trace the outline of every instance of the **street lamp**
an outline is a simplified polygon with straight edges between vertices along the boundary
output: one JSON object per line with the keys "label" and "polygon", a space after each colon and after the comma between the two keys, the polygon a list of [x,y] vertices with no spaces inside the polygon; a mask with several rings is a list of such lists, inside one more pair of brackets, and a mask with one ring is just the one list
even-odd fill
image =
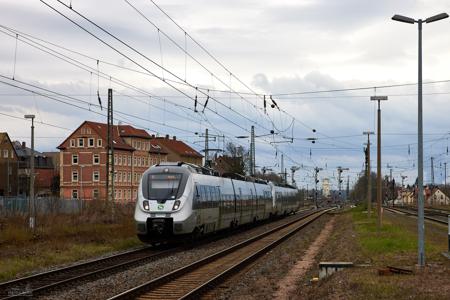
{"label": "street lamp", "polygon": [[30,196],[29,211],[30,215],[29,218],[29,226],[31,230],[35,230],[35,223],[36,213],[35,209],[34,188],[34,121],[35,115],[29,114],[25,115],[24,116],[25,119],[31,119],[31,145],[30,166]]}
{"label": "street lamp", "polygon": [[422,23],[429,23],[444,19],[449,17],[447,13],[442,13],[428,18],[424,21],[421,19],[416,20],[411,18],[400,15],[393,15],[392,20],[411,24],[418,23],[418,265],[422,268],[425,264],[424,233],[424,206],[423,183],[423,129],[422,106]]}

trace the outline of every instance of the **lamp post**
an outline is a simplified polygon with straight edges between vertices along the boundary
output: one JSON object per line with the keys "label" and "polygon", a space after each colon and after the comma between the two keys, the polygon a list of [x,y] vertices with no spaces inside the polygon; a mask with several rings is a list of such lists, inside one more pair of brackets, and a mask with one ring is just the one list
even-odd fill
{"label": "lamp post", "polygon": [[34,121],[35,115],[29,114],[25,115],[24,116],[25,119],[31,119],[31,145],[30,166],[30,187],[29,198],[30,196],[29,211],[30,214],[29,219],[29,228],[34,231],[35,229],[35,223],[36,213],[35,209],[34,188]]}
{"label": "lamp post", "polygon": [[424,234],[424,206],[423,183],[423,129],[422,106],[422,23],[430,23],[450,17],[447,13],[442,13],[428,18],[424,20],[420,19],[416,20],[412,18],[400,15],[393,15],[392,20],[411,24],[418,23],[418,263],[419,267],[423,267],[425,263]]}

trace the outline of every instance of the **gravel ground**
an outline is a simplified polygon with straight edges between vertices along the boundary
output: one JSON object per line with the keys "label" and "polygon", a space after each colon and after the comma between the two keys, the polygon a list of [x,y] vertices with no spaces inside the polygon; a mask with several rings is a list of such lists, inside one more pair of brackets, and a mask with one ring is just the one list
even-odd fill
{"label": "gravel ground", "polygon": [[[316,261],[351,261],[355,263],[373,263],[373,267],[361,268],[354,268],[338,272],[328,278],[321,280],[315,284],[310,284],[307,279],[318,275],[318,269],[310,270],[305,279],[300,281],[294,299],[401,299],[450,299],[450,263],[440,255],[433,257],[428,257],[427,267],[421,272],[414,268],[417,258],[415,253],[402,253],[392,258],[386,257],[386,260],[378,258],[375,262],[362,254],[350,215],[338,215],[337,223],[342,225],[337,226],[329,240],[329,246],[322,249]],[[408,268],[414,270],[416,274],[412,276],[406,275],[378,276],[377,268],[390,265]],[[391,214],[385,214],[385,218],[397,226],[409,227],[412,233],[416,231],[416,220],[408,217]],[[427,242],[441,243],[446,232],[442,227],[426,224]]]}
{"label": "gravel ground", "polygon": [[[58,291],[51,295],[41,297],[41,299],[103,299],[111,297],[126,290],[158,277],[166,273],[214,253],[246,239],[284,222],[292,216],[287,218],[263,225],[257,227],[211,243],[178,253],[144,265],[118,273],[108,277],[85,283],[73,288],[63,291]],[[284,254],[288,258],[289,254]],[[313,226],[317,226],[315,222]]]}
{"label": "gravel ground", "polygon": [[330,219],[330,215],[323,215],[323,216],[297,233],[289,239],[278,246],[241,272],[231,278],[206,295],[205,298],[216,299],[273,299],[273,295],[277,290],[279,281],[283,279],[295,263],[302,258],[306,250],[319,234],[325,225]]}

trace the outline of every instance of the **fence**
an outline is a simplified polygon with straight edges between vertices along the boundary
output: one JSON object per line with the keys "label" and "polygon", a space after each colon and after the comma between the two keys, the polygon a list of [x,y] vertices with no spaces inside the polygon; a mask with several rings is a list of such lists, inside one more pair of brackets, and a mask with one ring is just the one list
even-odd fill
{"label": "fence", "polygon": [[[56,197],[39,197],[35,199],[36,214],[72,214],[81,213],[85,209],[93,205],[93,200],[69,199],[63,199]],[[29,199],[21,197],[0,197],[0,216],[23,215],[28,214],[29,210]],[[121,207],[130,206],[134,206],[133,203],[122,204],[122,203],[115,204]],[[106,206],[106,201],[100,201]],[[96,205],[98,205],[97,201]]]}

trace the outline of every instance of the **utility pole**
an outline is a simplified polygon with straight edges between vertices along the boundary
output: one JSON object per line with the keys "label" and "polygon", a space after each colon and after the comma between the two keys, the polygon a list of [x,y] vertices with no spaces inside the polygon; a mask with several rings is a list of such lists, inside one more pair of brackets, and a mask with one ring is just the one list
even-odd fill
{"label": "utility pole", "polygon": [[24,118],[27,119],[31,119],[31,143],[30,166],[30,189],[29,196],[30,201],[29,206],[30,210],[29,223],[29,228],[33,231],[35,231],[36,223],[36,209],[35,205],[34,188],[35,173],[34,158],[35,157],[34,152],[34,121],[35,115],[25,115]]}
{"label": "utility pole", "polygon": [[106,164],[107,174],[106,178],[107,196],[108,201],[112,204],[112,208],[114,212],[114,154],[113,131],[114,130],[113,125],[113,98],[112,89],[108,89],[108,99],[107,130],[107,160]]}
{"label": "utility pole", "polygon": [[378,216],[377,223],[378,229],[381,229],[382,223],[382,190],[381,167],[381,114],[380,101],[385,101],[389,100],[387,96],[371,96],[369,100],[378,102],[377,118],[378,119],[377,124],[377,208]]}
{"label": "utility pole", "polygon": [[205,160],[204,165],[205,167],[209,167],[209,137],[208,128],[206,128],[205,131]]}
{"label": "utility pole", "polygon": [[446,176],[447,172],[447,162],[444,162],[444,186],[446,190],[447,184],[447,174]]}
{"label": "utility pole", "polygon": [[366,154],[367,160],[367,172],[366,174],[368,183],[367,202],[367,206],[368,216],[370,219],[371,215],[372,193],[371,190],[371,172],[370,153],[370,144],[371,146],[370,139],[370,135],[374,135],[374,132],[370,131],[366,131],[362,133],[366,135],[367,135],[367,146],[366,150],[367,156]]}
{"label": "utility pole", "polygon": [[347,179],[346,193],[346,197],[348,200],[349,192],[349,177],[350,177],[348,174]]}
{"label": "utility pole", "polygon": [[315,174],[314,172],[315,186],[315,193],[314,197],[315,201],[315,208],[318,209],[318,205],[317,201],[318,195],[317,189],[317,185],[319,181],[318,179],[318,175],[319,171],[324,170],[321,168],[315,167],[314,170]]}
{"label": "utility pole", "polygon": [[250,175],[253,176],[254,176],[256,172],[255,171],[256,167],[255,169],[256,162],[255,164],[255,136],[254,127],[252,124],[251,129],[251,135],[250,152],[250,156],[251,154],[250,161]]}
{"label": "utility pole", "polygon": [[431,157],[431,183],[433,187],[435,182],[434,179],[434,157]]}
{"label": "utility pole", "polygon": [[285,155],[281,154],[281,177],[284,184],[284,156]]}

